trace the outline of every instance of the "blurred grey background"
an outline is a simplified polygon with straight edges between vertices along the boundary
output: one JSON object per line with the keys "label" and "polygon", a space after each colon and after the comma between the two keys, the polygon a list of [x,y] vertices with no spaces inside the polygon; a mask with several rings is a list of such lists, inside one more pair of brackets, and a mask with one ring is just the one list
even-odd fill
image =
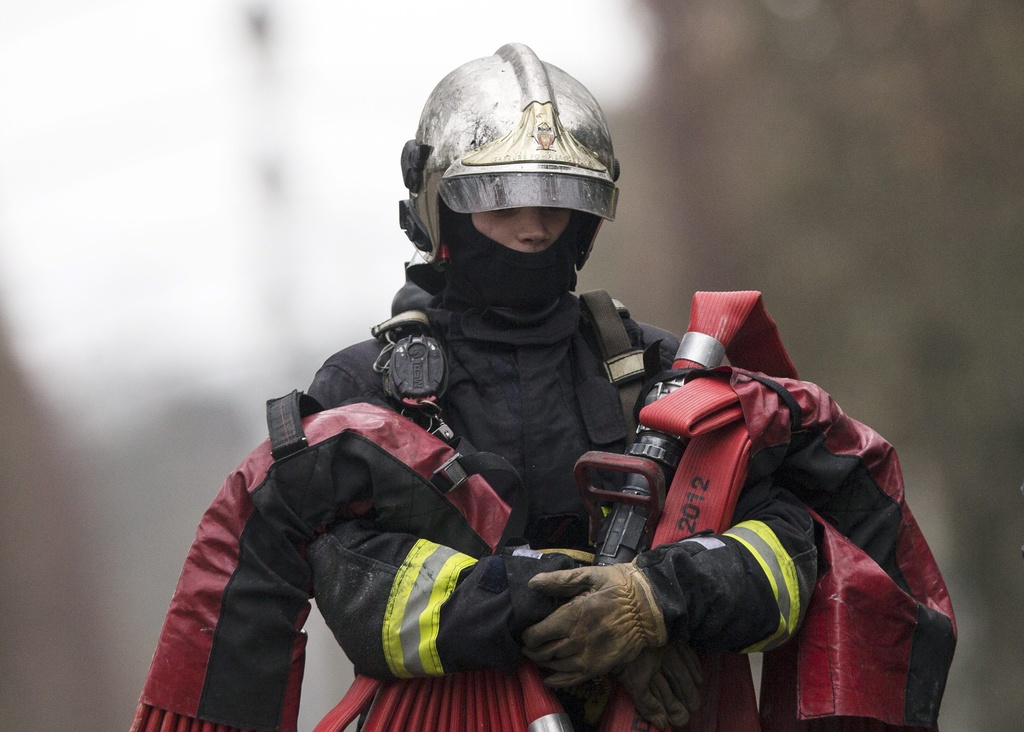
{"label": "blurred grey background", "polygon": [[[0,720],[10,730],[127,730],[170,597],[196,525],[225,477],[264,436],[263,401],[307,384],[321,361],[386,317],[411,247],[397,226],[400,151],[433,84],[456,65],[520,40],[588,85],[606,108],[623,171],[618,221],[604,226],[580,287],[605,286],[640,319],[678,331],[685,326],[694,289],[761,289],[802,376],[828,389],[849,414],[875,427],[897,447],[904,467],[908,500],[942,566],[958,616],[960,640],[940,719],[943,730],[1018,730],[1024,716],[1022,602],[1024,387],[1020,373],[1024,344],[1024,6],[1015,0],[600,0],[529,6],[401,1],[369,6],[311,1],[5,0],[0,5],[0,462],[4,508],[0,515]],[[309,730],[343,693],[352,671],[313,611],[300,727]]]}

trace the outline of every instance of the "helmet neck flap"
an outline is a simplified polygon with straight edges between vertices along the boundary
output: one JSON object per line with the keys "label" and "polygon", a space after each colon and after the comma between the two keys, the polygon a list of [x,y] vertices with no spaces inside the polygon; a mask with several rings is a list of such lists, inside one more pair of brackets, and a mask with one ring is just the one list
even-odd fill
{"label": "helmet neck flap", "polygon": [[595,217],[575,211],[565,230],[556,241],[543,251],[530,253],[513,250],[489,238],[474,227],[470,214],[455,213],[442,203],[442,228],[448,248],[448,258],[441,268],[445,279],[444,297],[446,304],[480,309],[499,308],[525,313],[539,313],[550,308],[559,298],[575,288],[581,236]]}

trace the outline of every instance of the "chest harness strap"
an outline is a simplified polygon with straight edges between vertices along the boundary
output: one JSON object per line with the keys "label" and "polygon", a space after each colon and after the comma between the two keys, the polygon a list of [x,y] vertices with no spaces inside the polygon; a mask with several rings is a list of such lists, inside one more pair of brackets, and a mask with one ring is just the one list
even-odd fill
{"label": "chest harness strap", "polygon": [[593,290],[580,295],[581,311],[595,336],[608,378],[618,389],[622,410],[627,426],[627,443],[631,442],[636,432],[637,424],[634,408],[640,395],[646,374],[644,365],[643,350],[633,347],[619,311],[625,312],[625,308],[603,290]]}

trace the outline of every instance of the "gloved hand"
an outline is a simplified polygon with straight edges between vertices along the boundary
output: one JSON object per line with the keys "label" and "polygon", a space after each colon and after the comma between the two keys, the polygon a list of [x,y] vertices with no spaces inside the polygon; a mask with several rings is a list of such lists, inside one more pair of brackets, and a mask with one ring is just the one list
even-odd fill
{"label": "gloved hand", "polygon": [[614,669],[636,658],[645,648],[661,646],[666,643],[667,635],[663,614],[656,602],[649,580],[633,563],[604,566],[592,566],[535,575],[529,582],[530,589],[552,596],[574,598],[522,633],[523,654],[540,665],[556,672],[546,678],[546,683],[556,688],[570,686]]}
{"label": "gloved hand", "polygon": [[663,647],[646,649],[632,661],[626,664],[617,674],[619,680],[630,695],[638,712],[658,729],[682,728],[699,705],[699,686],[702,682],[700,661],[692,649],[683,643],[673,643]]}

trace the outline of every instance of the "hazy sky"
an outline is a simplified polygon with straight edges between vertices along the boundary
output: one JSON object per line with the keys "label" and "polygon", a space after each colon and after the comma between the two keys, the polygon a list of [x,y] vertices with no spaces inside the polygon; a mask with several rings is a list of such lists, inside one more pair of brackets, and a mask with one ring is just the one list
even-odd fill
{"label": "hazy sky", "polygon": [[[78,402],[112,388],[161,394],[161,389],[217,388],[285,368],[268,354],[292,353],[311,360],[307,374],[334,349],[367,336],[369,325],[384,319],[412,247],[397,226],[397,201],[403,194],[398,160],[401,147],[414,133],[421,106],[437,80],[463,61],[493,53],[503,42],[522,41],[587,84],[607,109],[628,102],[649,61],[641,9],[628,0],[571,0],[545,5],[396,0],[378,4],[300,0],[261,2],[194,0],[8,0],[0,4],[0,302],[18,355],[33,378],[52,398]],[[249,19],[264,9],[270,19],[267,45],[256,44]]]}

